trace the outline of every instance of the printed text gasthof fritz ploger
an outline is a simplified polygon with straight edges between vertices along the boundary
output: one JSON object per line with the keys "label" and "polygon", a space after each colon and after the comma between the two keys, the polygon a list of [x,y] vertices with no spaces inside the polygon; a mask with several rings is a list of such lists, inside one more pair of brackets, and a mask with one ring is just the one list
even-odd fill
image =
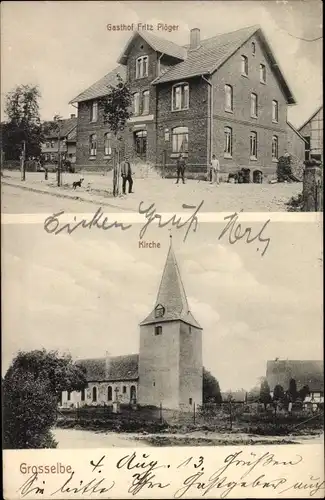
{"label": "printed text gasthof fritz ploger", "polygon": [[154,24],[146,23],[138,22],[140,23],[128,23],[130,24],[123,23],[119,24],[115,24],[107,23],[106,27],[108,31],[116,32],[125,31],[152,31],[169,32],[178,31],[180,26],[176,24],[158,23]]}

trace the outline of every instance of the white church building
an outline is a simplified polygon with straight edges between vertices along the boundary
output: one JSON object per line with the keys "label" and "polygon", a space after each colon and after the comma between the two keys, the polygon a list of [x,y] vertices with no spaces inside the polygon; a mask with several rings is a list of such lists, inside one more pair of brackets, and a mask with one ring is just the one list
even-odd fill
{"label": "white church building", "polygon": [[60,407],[111,405],[117,401],[122,404],[133,404],[159,406],[172,409],[183,409],[202,404],[203,381],[202,350],[202,329],[191,313],[181,276],[172,245],[172,239],[170,245],[157,296],[155,304],[151,312],[140,324],[140,339],[139,354],[134,354],[110,357],[106,353],[105,357],[81,360],[77,363],[85,369],[88,386],[81,392],[63,392],[61,396]]}

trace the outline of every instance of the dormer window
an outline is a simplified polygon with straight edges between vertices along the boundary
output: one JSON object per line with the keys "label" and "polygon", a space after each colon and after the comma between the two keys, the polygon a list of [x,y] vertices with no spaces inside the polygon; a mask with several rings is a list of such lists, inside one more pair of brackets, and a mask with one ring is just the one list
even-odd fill
{"label": "dormer window", "polygon": [[136,59],[136,79],[146,77],[148,76],[148,56],[142,56]]}
{"label": "dormer window", "polygon": [[173,86],[172,91],[172,110],[175,111],[181,110],[190,108],[189,107],[189,86],[187,83],[184,83]]}
{"label": "dormer window", "polygon": [[156,318],[163,317],[165,313],[165,308],[160,304],[158,304],[155,309],[155,316]]}

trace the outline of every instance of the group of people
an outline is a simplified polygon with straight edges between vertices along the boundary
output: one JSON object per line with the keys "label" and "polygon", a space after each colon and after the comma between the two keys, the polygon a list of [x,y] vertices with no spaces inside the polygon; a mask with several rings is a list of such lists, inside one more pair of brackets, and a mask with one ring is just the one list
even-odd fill
{"label": "group of people", "polygon": [[[132,177],[133,175],[131,166],[130,162],[127,160],[122,163],[121,169],[122,185],[122,190],[123,194],[126,194],[126,188],[128,183],[128,193],[133,193],[132,189],[133,185],[133,181]],[[214,153],[209,166],[208,174],[208,178],[211,184],[220,185],[220,164]],[[181,152],[177,160],[177,175],[176,184],[179,184],[180,178],[185,185],[185,179],[186,161],[183,154]]]}

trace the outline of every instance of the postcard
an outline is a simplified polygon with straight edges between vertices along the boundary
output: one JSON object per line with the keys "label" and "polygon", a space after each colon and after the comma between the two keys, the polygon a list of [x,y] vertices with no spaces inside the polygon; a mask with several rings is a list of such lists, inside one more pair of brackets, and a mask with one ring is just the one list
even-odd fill
{"label": "postcard", "polygon": [[3,494],[5,499],[158,498],[324,498],[324,381],[322,313],[323,139],[321,2],[272,1],[154,2],[32,2],[2,2],[1,210],[2,332]]}

